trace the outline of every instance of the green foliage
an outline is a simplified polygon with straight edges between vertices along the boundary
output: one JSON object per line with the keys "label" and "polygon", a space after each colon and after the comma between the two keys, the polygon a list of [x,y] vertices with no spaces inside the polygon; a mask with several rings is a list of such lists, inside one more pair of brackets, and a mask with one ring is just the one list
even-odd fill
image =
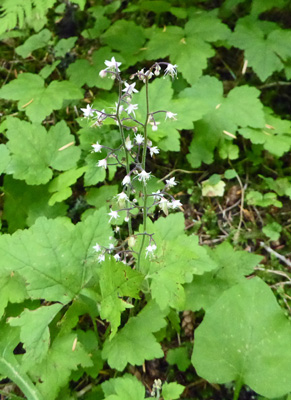
{"label": "green foliage", "polygon": [[183,284],[191,282],[194,275],[200,275],[217,267],[216,263],[208,256],[204,248],[199,246],[197,236],[186,236],[183,231],[184,227],[183,218],[181,214],[172,214],[165,219],[161,218],[150,227],[151,231],[155,232],[155,241],[158,248],[153,259],[145,258],[142,270],[150,281],[150,285],[152,296],[156,301],[161,309],[165,309],[169,306],[179,309],[185,300],[185,296]]}
{"label": "green foliage", "polygon": [[25,309],[17,318],[10,318],[9,323],[12,326],[20,326],[20,339],[24,344],[26,351],[23,357],[22,362],[26,371],[31,369],[36,364],[40,363],[46,356],[49,348],[50,338],[48,326],[57,313],[61,310],[62,306],[61,304],[55,304],[48,307],[41,307],[35,310],[29,310]]}
{"label": "green foliage", "polygon": [[291,56],[291,48],[290,44],[291,32],[286,30],[282,30],[278,25],[270,22],[258,21],[254,25],[252,17],[247,17],[239,20],[234,33],[229,40],[231,44],[245,51],[245,57],[248,61],[248,65],[254,69],[254,71],[263,82],[276,71],[280,71],[284,69],[284,64]]}
{"label": "green foliage", "polygon": [[176,382],[169,383],[165,382],[162,388],[162,395],[164,399],[165,400],[172,400],[180,398],[180,396],[183,392],[184,390],[184,386],[181,385],[176,383]]}
{"label": "green foliage", "polygon": [[249,205],[254,205],[263,207],[267,207],[273,205],[276,207],[282,207],[282,203],[281,202],[277,200],[277,196],[276,194],[271,192],[264,194],[260,192],[253,190],[252,190],[247,194],[246,199]]}
{"label": "green foliage", "polygon": [[106,339],[102,353],[103,358],[106,358],[110,367],[121,371],[126,367],[127,363],[134,365],[142,365],[144,361],[162,357],[163,353],[161,346],[156,340],[153,334],[165,326],[166,322],[164,318],[166,313],[161,311],[157,304],[153,301],[146,305],[140,313],[136,317],[132,317],[124,327],[114,336],[112,340]]}
{"label": "green foliage", "polygon": [[290,323],[283,314],[274,297],[270,288],[258,278],[240,283],[224,293],[212,307],[208,309],[202,325],[196,330],[194,350],[192,360],[198,374],[209,381],[215,383],[225,383],[231,381],[235,381],[241,384],[245,383],[258,393],[272,398],[281,396],[291,391],[290,368],[291,349],[290,340],[291,328]]}
{"label": "green foliage", "polygon": [[10,156],[9,151],[6,145],[2,144],[0,144],[0,170],[1,174],[6,171],[6,169],[9,164],[10,160]]}
{"label": "green foliage", "polygon": [[213,251],[210,252],[211,257],[216,261],[218,268],[201,276],[195,277],[191,283],[185,286],[186,299],[184,309],[196,311],[202,308],[207,309],[213,304],[214,304],[224,291],[237,284],[244,281],[244,276],[251,274],[253,271],[255,266],[262,260],[261,256],[250,254],[244,251],[235,251],[230,244],[225,242],[216,247]]}
{"label": "green foliage", "polygon": [[17,47],[15,50],[17,54],[24,58],[28,57],[33,51],[46,46],[51,38],[51,34],[49,30],[45,29],[43,30],[37,34],[31,36],[27,39],[23,45]]}
{"label": "green foliage", "polygon": [[120,51],[122,56],[127,59],[127,64],[134,64],[138,59],[136,55],[140,50],[145,40],[145,35],[143,29],[132,21],[118,20],[112,25],[107,29],[105,33],[101,35],[102,42],[111,47],[111,49]]}
{"label": "green foliage", "polygon": [[131,303],[128,303],[121,298],[124,296],[129,296],[133,298],[139,298],[139,292],[143,277],[141,274],[127,266],[124,266],[120,263],[115,262],[112,258],[111,260],[107,259],[105,263],[103,263],[99,271],[100,283],[100,288],[102,299],[100,306],[101,307],[100,314],[102,318],[111,322],[111,339],[115,334],[120,324],[120,315],[125,309],[134,307]]}
{"label": "green foliage", "polygon": [[67,71],[70,80],[76,85],[81,87],[86,84],[90,87],[94,87],[95,86],[99,88],[108,90],[112,88],[114,82],[110,79],[102,79],[96,71],[99,71],[104,68],[104,60],[112,58],[112,50],[108,47],[102,47],[102,48],[93,52],[91,62],[86,59],[81,59],[70,65]]}
{"label": "green foliage", "polygon": [[[48,8],[52,7],[56,0],[28,0],[24,2],[21,0],[2,0],[0,4],[1,8],[0,10],[1,14],[0,19],[1,23],[0,34],[4,33],[7,30],[15,28],[17,25],[21,28],[29,21],[30,21],[35,30],[40,30],[46,22],[45,16],[48,10]],[[39,20],[37,23],[33,23],[33,18],[37,18]]]}
{"label": "green foliage", "polygon": [[[26,280],[28,293],[33,298],[44,298],[48,300],[61,302],[66,304],[79,294],[92,278],[92,272],[89,266],[94,258],[92,247],[97,242],[106,244],[111,232],[106,216],[101,209],[79,224],[74,226],[66,219],[61,218],[53,220],[49,220],[43,217],[38,219],[36,223],[28,230],[18,231],[12,235],[4,235],[0,237],[0,249],[1,257],[0,268],[5,271],[17,271]],[[22,258],[18,258],[18,254],[22,254]]]}
{"label": "green foliage", "polygon": [[0,289],[0,316],[2,317],[5,309],[9,302],[12,303],[22,303],[28,296],[27,291],[25,285],[25,280],[17,273],[13,273],[6,271],[1,272]]}
{"label": "green foliage", "polygon": [[126,374],[121,378],[115,378],[105,382],[101,385],[105,396],[105,400],[145,400],[145,389],[141,382],[138,381],[135,377],[131,375]]}
{"label": "green foliage", "polygon": [[20,119],[9,119],[7,126],[8,129],[7,134],[9,141],[7,146],[11,153],[11,161],[9,165],[9,173],[13,174],[14,178],[24,180],[31,185],[38,185],[47,183],[52,177],[53,174],[51,168],[62,171],[67,170],[75,166],[80,156],[80,150],[74,146],[69,146],[68,148],[62,149],[64,145],[74,143],[74,138],[70,133],[69,129],[64,121],[61,121],[50,129],[49,132],[42,126],[19,120]]}
{"label": "green foliage", "polygon": [[170,365],[174,365],[176,364],[180,371],[186,371],[187,369],[190,365],[191,364],[190,359],[188,353],[188,349],[185,347],[179,347],[174,349],[170,349],[167,354],[167,361]]}
{"label": "green foliage", "polygon": [[23,181],[13,179],[10,175],[5,175],[3,191],[5,195],[6,201],[4,205],[3,219],[7,220],[8,226],[8,230],[11,234],[18,229],[22,229],[28,226],[33,225],[37,218],[41,216],[44,216],[48,218],[54,218],[65,215],[67,207],[64,203],[51,206],[49,205],[50,195],[48,185],[28,185]]}
{"label": "green foliage", "polygon": [[62,336],[56,338],[48,352],[47,356],[42,363],[35,365],[29,372],[37,383],[36,386],[46,399],[51,400],[55,399],[61,387],[63,387],[68,380],[73,370],[76,370],[79,365],[86,367],[92,367],[92,360],[79,341],[75,347],[72,346],[77,338],[75,333]]}
{"label": "green foliage", "polygon": [[48,206],[53,206],[56,202],[61,202],[71,196],[73,190],[69,187],[76,182],[78,178],[82,176],[87,169],[86,167],[81,167],[83,168],[73,169],[69,170],[61,174],[51,181],[48,187],[48,191],[52,194],[48,202]]}
{"label": "green foliage", "polygon": [[58,41],[54,48],[54,52],[56,57],[64,57],[74,46],[78,38],[76,37],[71,37],[67,39],[62,39]]}
{"label": "green foliage", "polygon": [[207,67],[207,59],[214,56],[215,53],[210,43],[226,39],[230,33],[228,27],[222,23],[213,13],[199,13],[188,21],[184,29],[174,26],[169,26],[165,29],[155,29],[151,36],[146,53],[146,58],[150,60],[155,60],[161,57],[166,58],[168,55],[172,64],[177,64],[184,77],[190,84],[194,84],[201,75],[203,70]]}
{"label": "green foliage", "polygon": [[0,97],[6,99],[19,101],[18,106],[19,111],[24,111],[33,123],[40,123],[54,110],[62,108],[64,100],[72,101],[81,99],[83,96],[81,90],[77,88],[74,84],[68,81],[54,81],[50,83],[48,87],[44,87],[44,81],[40,76],[30,73],[22,73],[19,77],[0,89]]}
{"label": "green foliage", "polygon": [[263,230],[262,228],[263,233],[273,241],[275,241],[279,239],[280,238],[280,234],[282,230],[282,229],[281,225],[275,222],[271,223],[270,223],[263,227]]}
{"label": "green foliage", "polygon": [[1,326],[0,354],[0,373],[10,378],[23,392],[29,400],[44,400],[44,398],[39,391],[35,386],[31,380],[28,375],[23,372],[21,367],[12,352],[15,347],[19,342],[18,331],[16,330],[12,330],[9,326],[2,323]]}
{"label": "green foliage", "polygon": [[[218,145],[223,151],[221,155],[223,158],[227,158],[228,154],[222,146],[229,142],[232,138],[236,138],[235,134],[239,126],[242,127],[264,128],[265,123],[262,105],[258,99],[259,93],[257,89],[246,86],[236,87],[229,93],[227,98],[223,98],[223,88],[219,81],[212,78],[204,82],[205,95],[211,96],[211,107],[204,117],[195,123],[195,130],[196,134],[193,139],[189,148],[188,160],[193,167],[199,167],[203,161],[209,165],[213,160],[214,156],[213,151]],[[237,158],[238,154],[232,150],[229,159]],[[194,92],[197,90],[195,84],[190,90]],[[201,86],[198,81],[197,85]]]}
{"label": "green foliage", "polygon": [[[0,0],[1,89],[0,162],[1,185],[0,202],[0,379],[10,380],[13,393],[6,393],[6,382],[1,387],[0,394],[6,398],[37,400],[143,400],[150,395],[154,377],[159,375],[162,381],[156,395],[167,400],[185,397],[222,399],[222,393],[230,393],[231,385],[215,393],[210,385],[197,386],[191,363],[205,381],[219,385],[235,381],[235,400],[243,383],[267,398],[286,396],[290,390],[290,323],[285,317],[290,310],[289,272],[284,263],[289,263],[291,179],[289,154],[291,147],[290,101],[291,54],[289,21],[291,8],[285,0],[225,0],[217,9],[212,1],[112,1]],[[130,164],[133,192],[130,201],[142,207],[146,198],[148,207],[158,200],[152,195],[164,187],[167,180],[175,176],[180,185],[162,193],[169,200],[181,200],[176,213],[158,206],[147,217],[147,236],[141,236],[142,209],[135,209],[132,235],[127,229],[124,210],[109,223],[109,211],[121,209],[116,196],[127,189],[120,184],[127,173],[116,165],[109,165],[107,169],[96,167],[112,147],[124,166],[126,159],[116,121],[109,119],[100,128],[83,117],[80,108],[92,107],[112,114],[118,98],[117,81],[98,74],[113,57],[121,64],[122,77],[128,84],[137,83],[131,104],[137,104],[136,119],[145,122],[146,87],[133,73],[146,70],[156,61],[177,65],[178,78],[152,76],[149,86],[150,112],[163,111],[153,114],[158,128],[148,124],[147,136],[160,151],[146,158],[145,170],[152,173],[147,185],[147,199]],[[97,244],[102,247],[129,248],[127,256],[116,262],[111,249],[103,262]],[[135,132],[124,109],[125,138],[134,141],[142,126]],[[274,295],[261,279],[252,277],[259,273],[274,290]],[[276,250],[271,259],[264,251],[276,245]],[[143,237],[145,242],[139,265],[137,259]],[[103,146],[100,152],[94,152],[92,145],[98,142]],[[137,153],[139,168],[142,164],[141,147]],[[146,247],[154,243],[158,248],[152,252]],[[263,259],[267,269],[256,268]],[[131,100],[126,97],[123,106],[127,108]],[[109,156],[107,164],[115,164],[115,159]],[[259,247],[264,240],[269,246]],[[175,113],[171,119],[165,112]],[[142,381],[138,380],[142,365]]]}

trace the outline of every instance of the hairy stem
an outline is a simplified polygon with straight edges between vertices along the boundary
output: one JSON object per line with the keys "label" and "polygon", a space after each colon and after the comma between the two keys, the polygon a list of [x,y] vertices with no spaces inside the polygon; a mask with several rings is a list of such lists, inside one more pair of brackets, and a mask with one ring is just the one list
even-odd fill
{"label": "hairy stem", "polygon": [[[126,161],[126,171],[127,175],[129,174],[130,170],[128,151],[125,145],[125,139],[123,127],[122,123],[120,119],[120,111],[122,92],[122,81],[123,80],[119,79],[119,94],[117,108],[116,112],[116,116],[118,123],[119,128],[125,153]],[[132,234],[132,227],[131,216],[129,212],[128,214],[129,219],[128,222],[128,226],[129,236],[133,235]],[[129,199],[130,196],[130,188],[131,187],[127,186],[127,195]],[[130,205],[130,201],[128,200],[128,206]]]}
{"label": "hairy stem", "polygon": [[[147,129],[149,114],[149,103],[148,82],[148,78],[147,76],[145,80],[146,92],[146,117],[144,125],[144,139],[142,157],[142,168],[145,172],[146,164],[147,142]],[[144,201],[143,208],[143,232],[146,233],[147,211],[147,191],[146,182],[143,182],[143,197]],[[143,235],[138,257],[138,270],[140,270],[140,264],[141,256],[143,249],[146,235]]]}

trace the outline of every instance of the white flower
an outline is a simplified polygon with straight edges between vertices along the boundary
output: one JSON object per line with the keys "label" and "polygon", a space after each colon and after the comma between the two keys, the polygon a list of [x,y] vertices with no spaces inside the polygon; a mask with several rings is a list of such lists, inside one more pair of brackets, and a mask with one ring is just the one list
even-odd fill
{"label": "white flower", "polygon": [[170,207],[171,203],[166,199],[162,197],[159,203],[159,206],[161,209],[165,214],[166,215],[168,215],[168,208]]}
{"label": "white flower", "polygon": [[101,150],[103,146],[101,145],[97,142],[95,142],[97,143],[92,145],[92,146],[94,150],[94,152],[101,152]]}
{"label": "white flower", "polygon": [[111,59],[111,61],[107,61],[106,59],[105,64],[106,65],[108,69],[115,70],[117,70],[117,72],[121,72],[120,71],[118,67],[122,64],[121,62],[117,62],[113,56]]}
{"label": "white flower", "polygon": [[120,231],[120,227],[118,226],[116,226],[114,230],[114,232],[118,233]]}
{"label": "white flower", "polygon": [[103,167],[105,170],[107,167],[107,159],[105,158],[106,159],[99,160],[97,166],[99,167]]}
{"label": "white flower", "polygon": [[100,254],[97,260],[98,260],[98,263],[100,263],[104,261],[105,261],[105,255],[104,254]]}
{"label": "white flower", "polygon": [[120,217],[121,216],[119,216],[117,211],[113,211],[113,209],[109,214],[108,212],[109,217],[110,215],[109,224],[114,217],[115,221],[116,219]]}
{"label": "white flower", "polygon": [[111,250],[114,249],[114,244],[110,243],[108,248]]}
{"label": "white flower", "polygon": [[88,103],[86,108],[81,108],[81,110],[84,114],[84,116],[85,118],[90,117],[94,115],[94,111],[92,107],[91,107]]}
{"label": "white flower", "polygon": [[101,112],[96,110],[95,112],[97,117],[99,120],[104,119],[108,118],[107,117],[105,110],[103,109]]}
{"label": "white flower", "polygon": [[113,256],[116,261],[119,261],[121,258],[119,254],[116,254]]}
{"label": "white flower", "polygon": [[168,75],[169,74],[173,79],[176,75],[177,77],[177,70],[176,70],[178,66],[176,65],[168,64],[165,70],[164,76]]}
{"label": "white flower", "polygon": [[150,122],[150,123],[152,126],[152,131],[157,131],[158,130],[158,126],[156,126],[160,124],[160,122]]}
{"label": "white flower", "polygon": [[133,147],[132,143],[129,136],[128,136],[125,141],[125,146],[128,151],[130,151]]}
{"label": "white flower", "polygon": [[97,242],[94,247],[93,245],[93,249],[97,252],[100,252],[101,251],[101,247]]}
{"label": "white flower", "polygon": [[[121,113],[124,109],[123,105],[120,104],[119,109],[119,113]],[[117,113],[118,104],[116,101],[115,104],[116,108],[115,106],[115,112]],[[113,108],[114,110],[114,107],[110,107]]]}
{"label": "white flower", "polygon": [[96,110],[95,112],[96,116],[94,118],[95,122],[94,125],[98,126],[102,126],[103,122],[107,117],[107,115],[104,109],[102,111],[98,111]]}
{"label": "white flower", "polygon": [[157,192],[153,192],[152,194],[154,198],[154,200],[160,200],[162,196],[161,196],[160,192],[161,193],[159,189]]}
{"label": "white flower", "polygon": [[131,235],[128,239],[128,246],[130,247],[134,247],[136,243],[136,237],[132,235],[132,237]]}
{"label": "white flower", "polygon": [[127,111],[128,115],[129,114],[133,113],[134,117],[136,117],[135,112],[135,110],[139,109],[138,108],[138,104],[129,104],[129,106],[127,107],[125,111]]}
{"label": "white flower", "polygon": [[137,134],[135,137],[135,140],[138,145],[141,145],[143,143],[144,139],[144,138],[141,134]]}
{"label": "white flower", "polygon": [[166,115],[165,120],[167,120],[167,118],[175,120],[176,120],[178,119],[174,117],[177,116],[177,113],[173,113],[169,111],[165,113],[167,114]]}
{"label": "white flower", "polygon": [[157,146],[154,146],[149,148],[151,157],[153,157],[153,154],[159,154],[160,151]]}
{"label": "white flower", "polygon": [[127,200],[128,198],[127,194],[123,192],[120,193],[116,195],[116,196],[118,200]]}
{"label": "white flower", "polygon": [[181,204],[180,200],[174,200],[169,204],[169,208],[175,209],[178,208],[182,207],[182,202]]}
{"label": "white flower", "polygon": [[154,72],[156,76],[160,75],[160,73],[161,67],[158,65],[156,65],[155,70],[155,72]]}
{"label": "white flower", "polygon": [[151,79],[153,75],[152,71],[151,73],[150,70],[149,70],[145,72],[145,75],[149,78],[147,79]]}
{"label": "white flower", "polygon": [[130,221],[129,220],[129,217],[125,217],[124,220],[126,222]]}
{"label": "white flower", "polygon": [[138,175],[138,179],[139,181],[143,181],[146,185],[146,181],[150,178],[150,173],[151,175],[150,171],[148,174],[146,171],[142,170]]}
{"label": "white flower", "polygon": [[135,82],[131,84],[129,84],[126,82],[124,82],[125,86],[125,87],[126,88],[121,91],[125,92],[130,95],[130,94],[134,93],[138,93],[138,89],[137,91],[135,88],[136,83]]}
{"label": "white flower", "polygon": [[126,175],[123,180],[122,183],[122,185],[126,185],[130,184],[131,180],[129,175]]}
{"label": "white flower", "polygon": [[125,203],[128,199],[128,197],[126,193],[122,192],[118,194],[117,195],[116,197],[119,205],[122,209],[124,207]]}
{"label": "white flower", "polygon": [[150,252],[151,255],[157,248],[158,247],[154,244],[152,245],[150,245],[146,247],[146,258]]}
{"label": "white flower", "polygon": [[99,76],[102,78],[106,77],[107,73],[106,68],[105,70],[102,70],[99,72]]}
{"label": "white flower", "polygon": [[166,183],[169,188],[173,187],[177,185],[177,182],[175,182],[175,177],[172,177],[174,178],[170,178],[169,180],[166,180]]}

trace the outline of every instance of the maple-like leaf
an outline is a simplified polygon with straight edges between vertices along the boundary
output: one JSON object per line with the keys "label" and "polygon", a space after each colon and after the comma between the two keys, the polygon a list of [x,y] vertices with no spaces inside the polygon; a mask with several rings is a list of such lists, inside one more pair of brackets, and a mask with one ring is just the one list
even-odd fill
{"label": "maple-like leaf", "polygon": [[291,371],[290,367],[291,359],[291,325],[280,308],[270,288],[259,277],[250,280],[246,280],[224,292],[220,298],[207,310],[205,318],[196,331],[194,349],[192,360],[198,375],[212,383],[224,383],[232,381],[236,381],[238,385],[246,384],[261,395],[270,398],[282,397],[291,391]]}
{"label": "maple-like leaf", "polygon": [[33,123],[40,123],[54,110],[59,110],[63,105],[64,100],[68,100],[70,101],[82,99],[83,95],[81,90],[71,82],[67,81],[52,81],[46,88],[43,80],[39,75],[30,73],[23,73],[18,76],[18,78],[3,86],[0,90],[0,97],[9,100],[14,100],[19,101],[18,106],[19,111],[24,111]]}
{"label": "maple-like leaf", "polygon": [[177,64],[179,69],[183,76],[190,84],[194,84],[201,75],[203,70],[207,67],[207,60],[216,54],[210,43],[226,39],[230,34],[229,28],[218,19],[214,14],[201,12],[194,15],[191,18],[186,24],[184,29],[177,26],[169,26],[164,29],[155,29],[147,45],[147,49],[145,55],[147,59],[155,60],[169,56],[172,64]]}
{"label": "maple-like leaf", "polygon": [[51,32],[47,29],[43,29],[42,31],[36,34],[29,37],[23,44],[15,48],[16,53],[20,55],[23,58],[27,58],[33,51],[46,46],[51,38]]}
{"label": "maple-like leaf", "polygon": [[161,346],[154,337],[153,333],[156,332],[166,325],[165,317],[166,313],[161,311],[155,302],[152,301],[146,305],[140,313],[135,317],[131,317],[124,327],[118,331],[112,340],[107,339],[104,345],[102,353],[102,357],[107,360],[111,368],[115,368],[120,371],[124,369],[128,363],[135,365],[142,365],[144,361],[162,357],[163,353]]}
{"label": "maple-like leaf", "polygon": [[90,87],[97,87],[103,89],[109,90],[112,88],[114,81],[111,79],[105,78],[101,78],[98,73],[105,68],[104,61],[110,59],[114,54],[118,61],[124,63],[124,59],[117,54],[113,53],[109,47],[103,47],[93,52],[91,61],[84,59],[79,59],[72,63],[67,70],[68,77],[75,85],[80,87],[86,84]]}
{"label": "maple-like leaf", "polygon": [[48,352],[50,341],[50,335],[48,326],[57,313],[61,310],[62,306],[61,304],[56,304],[46,307],[41,307],[35,310],[31,310],[25,309],[18,317],[10,318],[8,322],[12,326],[20,326],[20,340],[24,343],[24,347],[26,351],[22,359],[22,365],[25,366],[25,370],[27,371],[36,364],[42,361]]}
{"label": "maple-like leaf", "polygon": [[185,303],[181,309],[196,311],[201,308],[208,309],[219,297],[226,290],[238,283],[244,281],[244,277],[252,273],[256,265],[262,260],[261,256],[243,251],[236,251],[229,243],[225,242],[218,246],[212,251],[208,253],[216,262],[218,266],[215,270],[206,273],[201,276],[195,276],[192,282],[185,285],[185,290],[186,296]]}
{"label": "maple-like leaf", "polygon": [[[205,94],[210,97],[210,93],[214,93],[217,104],[201,119],[195,123],[195,134],[189,148],[190,153],[186,156],[193,168],[199,167],[203,161],[208,164],[213,163],[214,153],[214,149],[218,146],[222,146],[226,143],[234,139],[238,129],[246,127],[261,128],[265,127],[265,118],[263,110],[263,106],[258,98],[260,92],[255,88],[246,85],[237,87],[230,91],[227,97],[223,97],[223,88],[221,82],[217,81],[213,89],[211,86],[215,78],[208,81],[209,87],[209,91]],[[234,151],[230,149],[223,148],[223,152],[227,155],[229,150]],[[195,93],[195,85],[190,89]],[[219,93],[218,86],[220,86],[220,95]]]}
{"label": "maple-like leaf", "polygon": [[68,219],[60,218],[49,220],[43,217],[38,219],[34,225],[27,230],[16,232],[12,235],[5,234],[0,237],[0,270],[17,271],[28,282],[27,291],[32,298],[39,298],[67,303],[80,293],[92,277],[91,265],[97,261],[93,247],[97,243],[107,245],[108,237],[112,235],[107,215],[104,209],[100,209],[75,226]]}
{"label": "maple-like leaf", "polygon": [[116,262],[113,257],[112,259],[107,258],[105,262],[101,266],[98,272],[100,279],[99,283],[102,297],[100,315],[103,319],[107,319],[111,324],[111,339],[115,334],[120,324],[120,315],[125,309],[133,307],[132,304],[126,302],[122,297],[125,296],[129,296],[133,298],[139,298],[139,294],[141,283],[143,280],[143,275],[135,270],[121,263]]}
{"label": "maple-like leaf", "polygon": [[169,306],[179,309],[185,300],[185,294],[183,284],[191,282],[194,275],[201,275],[218,267],[215,261],[209,257],[205,249],[199,245],[197,236],[186,236],[184,232],[184,220],[182,214],[173,214],[165,218],[161,218],[153,224],[148,224],[147,231],[155,233],[154,237],[157,248],[153,256],[146,256],[141,263],[141,270],[149,280],[152,296],[161,308],[165,309]]}
{"label": "maple-like leaf", "polygon": [[71,145],[66,148],[62,149],[66,144],[73,144],[75,140],[65,122],[60,121],[48,131],[42,126],[14,118],[7,121],[7,136],[9,140],[7,146],[11,153],[11,161],[9,165],[9,173],[13,175],[15,179],[20,179],[25,180],[28,184],[37,185],[47,183],[53,175],[52,168],[62,171],[67,170],[75,166],[80,156],[80,149]]}
{"label": "maple-like leaf", "polygon": [[276,71],[280,71],[284,68],[284,64],[291,56],[291,47],[290,42],[291,38],[291,34],[290,30],[284,30],[279,27],[279,25],[265,21],[257,21],[255,25],[252,17],[248,16],[239,20],[236,26],[234,34],[230,37],[229,41],[232,45],[244,50],[245,52],[245,58],[250,66],[262,81],[264,81]]}
{"label": "maple-like leaf", "polygon": [[36,383],[36,387],[43,395],[46,400],[55,400],[56,397],[60,389],[67,384],[70,379],[71,372],[77,369],[80,364],[83,367],[91,367],[93,364],[89,355],[84,349],[81,343],[77,341],[77,336],[74,332],[68,335],[60,336],[55,339],[44,360],[30,369],[30,376],[32,376]]}
{"label": "maple-like leaf", "polygon": [[105,396],[105,400],[145,400],[145,388],[141,382],[134,376],[126,374],[118,378],[114,378],[104,382],[101,386]]}

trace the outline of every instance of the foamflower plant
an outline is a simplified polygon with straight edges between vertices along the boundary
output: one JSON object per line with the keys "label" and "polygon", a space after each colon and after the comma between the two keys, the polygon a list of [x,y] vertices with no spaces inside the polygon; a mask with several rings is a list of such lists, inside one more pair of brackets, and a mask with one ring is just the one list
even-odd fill
{"label": "foamflower plant", "polygon": [[[154,257],[157,246],[154,237],[154,233],[147,232],[147,219],[157,206],[166,216],[170,210],[182,209],[182,204],[169,193],[169,189],[176,185],[175,177],[167,179],[163,190],[153,193],[148,193],[148,183],[153,177],[152,172],[147,169],[147,156],[153,157],[161,151],[148,137],[148,126],[154,131],[158,130],[159,121],[155,121],[157,114],[165,114],[165,120],[176,120],[177,113],[167,110],[152,111],[149,99],[149,81],[159,75],[164,67],[164,77],[169,76],[173,79],[177,76],[177,66],[164,62],[156,62],[147,70],[140,70],[130,76],[131,84],[122,79],[119,68],[121,64],[112,57],[110,61],[105,61],[106,68],[98,74],[103,78],[108,77],[117,81],[119,89],[118,99],[113,108],[114,112],[109,113],[104,110],[98,110],[89,105],[85,108],[81,109],[84,117],[90,119],[92,127],[101,127],[106,119],[111,119],[119,128],[121,143],[117,149],[113,149],[98,141],[92,145],[92,152],[99,152],[103,149],[107,149],[107,156],[96,164],[96,168],[108,169],[108,165],[113,165],[110,160],[114,157],[114,165],[125,169],[125,173],[122,183],[122,191],[118,194],[113,202],[111,210],[108,214],[109,218],[108,222],[113,223],[121,217],[120,212],[126,211],[124,220],[127,224],[128,230],[128,238],[120,242],[113,250],[112,246],[101,248],[97,242],[93,249],[98,253],[98,262],[104,261],[106,253],[111,254],[117,260],[125,263],[136,264],[136,268],[140,270],[141,257],[144,252],[144,257]],[[139,110],[139,105],[134,100],[134,95],[139,92],[139,81],[145,85],[146,107],[144,121],[137,121],[135,111]],[[132,227],[132,219],[142,215],[142,232],[134,235]],[[142,236],[138,251],[133,249],[138,234]],[[142,188],[138,194],[135,182],[140,181]],[[132,131],[133,135],[126,136],[125,131]],[[142,205],[137,201],[142,198]],[[149,203],[149,197],[153,200]]]}

